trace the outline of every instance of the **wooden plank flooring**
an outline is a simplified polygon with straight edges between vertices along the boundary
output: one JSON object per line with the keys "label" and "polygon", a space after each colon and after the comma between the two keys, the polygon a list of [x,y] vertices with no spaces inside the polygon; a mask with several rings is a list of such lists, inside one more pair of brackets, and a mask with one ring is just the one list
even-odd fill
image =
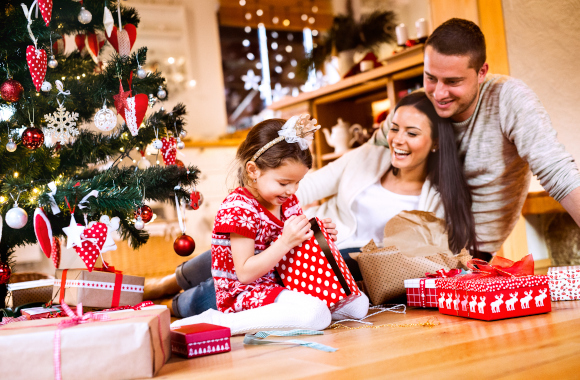
{"label": "wooden plank flooring", "polygon": [[[434,327],[386,327],[374,329],[326,330],[324,336],[306,336],[298,339],[318,342],[340,349],[332,354],[308,348],[271,345],[261,346],[243,346],[243,336],[232,337],[232,352],[187,360],[173,356],[157,375],[157,379],[260,379],[265,378],[288,379],[306,378],[317,379],[343,379],[347,380],[383,378],[402,379],[430,379],[459,377],[469,379],[533,379],[550,377],[556,379],[580,378],[580,301],[552,302],[552,313],[490,322],[443,315],[432,309],[409,308],[406,314],[384,313],[371,318],[375,325],[396,323],[401,324],[420,323],[434,317],[440,324]],[[284,340],[290,338],[271,338]]]}

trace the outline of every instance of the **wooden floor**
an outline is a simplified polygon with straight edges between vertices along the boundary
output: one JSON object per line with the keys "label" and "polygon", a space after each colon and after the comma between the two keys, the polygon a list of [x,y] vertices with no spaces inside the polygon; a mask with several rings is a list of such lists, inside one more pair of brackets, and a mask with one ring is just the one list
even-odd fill
{"label": "wooden floor", "polygon": [[243,346],[243,336],[232,337],[232,352],[187,360],[173,356],[157,375],[157,379],[259,379],[264,378],[287,379],[303,378],[324,379],[370,379],[374,378],[415,379],[453,378],[476,379],[561,379],[580,378],[580,301],[552,302],[553,312],[546,314],[489,322],[442,315],[432,309],[409,308],[406,314],[384,313],[371,318],[376,325],[393,323],[410,324],[423,322],[434,317],[440,324],[434,327],[385,327],[376,329],[338,330],[326,330],[323,336],[306,336],[298,339],[318,342],[340,349],[332,354],[308,348],[273,345],[259,346]]}

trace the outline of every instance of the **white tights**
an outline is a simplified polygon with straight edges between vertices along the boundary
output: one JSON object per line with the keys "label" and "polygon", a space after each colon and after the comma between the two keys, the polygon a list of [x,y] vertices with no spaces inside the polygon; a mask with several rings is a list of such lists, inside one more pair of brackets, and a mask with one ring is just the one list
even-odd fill
{"label": "white tights", "polygon": [[321,330],[327,327],[336,314],[338,319],[349,318],[363,318],[368,310],[368,298],[364,295],[340,310],[340,314],[334,313],[331,318],[331,313],[324,302],[314,297],[289,290],[283,290],[278,296],[274,303],[257,308],[234,313],[225,314],[213,309],[208,310],[201,314],[176,321],[170,326],[175,327],[197,323],[209,323],[229,327],[232,335],[241,334],[263,330],[304,329]]}

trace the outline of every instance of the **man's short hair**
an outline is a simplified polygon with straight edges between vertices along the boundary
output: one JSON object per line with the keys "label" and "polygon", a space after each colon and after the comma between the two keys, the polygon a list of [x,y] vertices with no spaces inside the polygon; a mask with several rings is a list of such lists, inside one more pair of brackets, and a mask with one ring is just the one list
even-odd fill
{"label": "man's short hair", "polygon": [[440,54],[449,55],[459,55],[463,56],[468,55],[470,58],[469,63],[469,67],[478,71],[486,61],[486,49],[485,38],[480,28],[474,23],[464,19],[452,18],[436,28],[426,41],[425,45],[430,46]]}

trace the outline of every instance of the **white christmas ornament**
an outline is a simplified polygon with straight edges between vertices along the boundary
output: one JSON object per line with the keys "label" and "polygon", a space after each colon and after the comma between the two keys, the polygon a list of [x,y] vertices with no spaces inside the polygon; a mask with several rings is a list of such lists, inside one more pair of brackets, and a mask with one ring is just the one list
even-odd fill
{"label": "white christmas ornament", "polygon": [[50,82],[46,81],[44,81],[41,87],[41,90],[44,92],[48,92],[52,90],[52,86]]}
{"label": "white christmas ornament", "polygon": [[134,225],[137,230],[141,230],[143,229],[145,225],[141,217],[142,216],[137,216],[137,218],[134,224]]}
{"label": "white christmas ornament", "polygon": [[154,140],[152,144],[154,148],[159,150],[160,149],[163,147],[163,144],[161,140],[157,139],[155,140]]}
{"label": "white christmas ornament", "polygon": [[242,81],[244,81],[244,89],[246,90],[255,89],[253,90],[258,90],[261,77],[254,74],[253,70],[248,70],[247,74],[241,77]]}
{"label": "white christmas ornament", "polygon": [[138,78],[143,79],[147,76],[147,72],[139,65],[138,67],[137,74]]}
{"label": "white christmas ornament", "polygon": [[12,138],[10,136],[8,143],[6,144],[6,148],[8,152],[13,152],[17,149],[17,145],[14,143]]}
{"label": "white christmas ornament", "polygon": [[94,122],[97,128],[103,131],[109,131],[113,129],[117,124],[117,118],[114,112],[106,107],[106,100],[103,105],[103,108],[98,111],[97,112],[94,117]]}
{"label": "white christmas ornament", "polygon": [[165,90],[164,90],[162,86],[159,86],[158,93],[157,91],[157,96],[159,99],[163,99],[165,98],[167,94]]}
{"label": "white christmas ornament", "polygon": [[5,217],[6,221],[6,224],[10,227],[14,229],[19,229],[25,226],[27,222],[28,216],[25,210],[19,207],[15,201],[14,207],[7,212]]}
{"label": "white christmas ornament", "polygon": [[81,225],[77,225],[77,223],[74,217],[74,214],[71,214],[71,220],[69,226],[63,228],[63,232],[67,235],[67,250],[75,246],[82,247],[82,242],[81,235],[84,231],[85,227]]}
{"label": "white christmas ornament", "polygon": [[183,141],[181,141],[180,137],[177,137],[177,143],[176,145],[177,149],[184,149],[185,147],[185,145]]}
{"label": "white christmas ornament", "polygon": [[87,24],[91,22],[92,18],[92,14],[87,10],[83,7],[82,6],[78,16],[78,21],[83,24]]}
{"label": "white christmas ornament", "polygon": [[79,115],[75,112],[71,113],[66,110],[62,103],[57,99],[59,106],[56,111],[51,115],[44,115],[47,123],[46,134],[54,136],[54,139],[63,144],[67,142],[70,137],[77,136],[79,135],[79,130],[75,126]]}
{"label": "white christmas ornament", "polygon": [[187,136],[187,131],[184,129],[183,128],[179,134],[181,138],[182,136],[182,138]]}
{"label": "white christmas ornament", "polygon": [[138,164],[138,168],[142,170],[144,170],[150,167],[151,165],[150,161],[145,157],[143,157],[139,160]]}
{"label": "white christmas ornament", "polygon": [[107,226],[107,234],[105,242],[103,246],[100,251],[101,253],[109,251],[116,250],[117,248],[113,238],[113,233],[119,229],[120,223],[120,219],[117,217],[110,218],[106,215],[102,215],[99,221]]}
{"label": "white christmas ornament", "polygon": [[56,60],[54,55],[51,55],[48,62],[48,67],[55,69],[58,65],[58,61]]}
{"label": "white christmas ornament", "polygon": [[103,22],[107,36],[108,37],[110,37],[113,29],[114,24],[114,20],[111,12],[105,5],[104,11]]}

